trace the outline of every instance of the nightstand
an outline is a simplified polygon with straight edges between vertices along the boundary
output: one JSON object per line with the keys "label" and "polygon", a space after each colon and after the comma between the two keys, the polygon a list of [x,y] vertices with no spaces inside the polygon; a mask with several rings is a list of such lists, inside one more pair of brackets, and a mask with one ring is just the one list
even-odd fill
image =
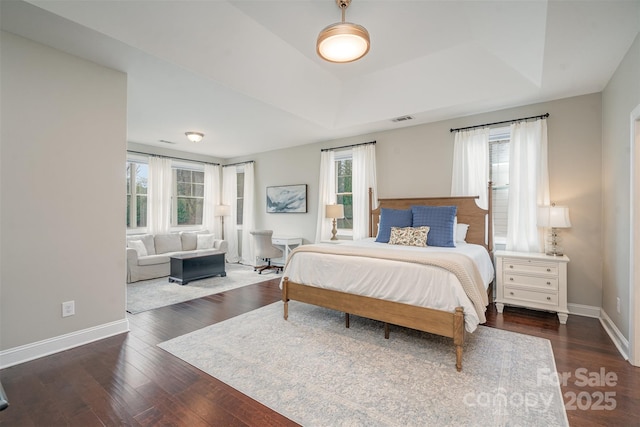
{"label": "nightstand", "polygon": [[496,307],[499,313],[503,312],[504,305],[510,305],[556,312],[561,324],[566,324],[568,316],[567,301],[567,265],[570,260],[567,256],[549,256],[543,253],[532,253],[505,251],[495,251],[496,269]]}

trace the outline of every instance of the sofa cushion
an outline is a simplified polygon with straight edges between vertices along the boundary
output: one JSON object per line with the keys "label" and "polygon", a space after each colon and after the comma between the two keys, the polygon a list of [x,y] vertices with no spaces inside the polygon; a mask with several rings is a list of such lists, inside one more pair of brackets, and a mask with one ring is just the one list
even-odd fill
{"label": "sofa cushion", "polygon": [[170,261],[170,254],[161,254],[159,255],[151,255],[144,257],[138,259],[138,265],[142,266],[169,263]]}
{"label": "sofa cushion", "polygon": [[154,236],[155,250],[155,254],[164,254],[170,252],[177,252],[182,251],[182,244],[180,235],[176,233],[171,234],[159,234]]}
{"label": "sofa cushion", "polygon": [[195,250],[197,246],[197,234],[209,234],[208,230],[201,230],[194,232],[180,232],[180,234],[182,245],[182,250],[186,251],[189,250]]}
{"label": "sofa cushion", "polygon": [[154,240],[154,236],[150,234],[142,234],[140,235],[135,235],[127,236],[127,247],[133,247],[129,245],[130,240],[131,241],[139,240],[143,242],[147,252],[147,255],[156,255]]}

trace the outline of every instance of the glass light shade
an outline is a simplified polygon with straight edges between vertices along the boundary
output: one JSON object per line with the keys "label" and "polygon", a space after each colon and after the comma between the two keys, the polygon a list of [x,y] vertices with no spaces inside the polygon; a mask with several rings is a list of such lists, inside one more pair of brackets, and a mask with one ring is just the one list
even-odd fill
{"label": "glass light shade", "polygon": [[214,206],[214,215],[217,216],[229,216],[230,214],[230,206],[228,205],[218,205]]}
{"label": "glass light shade", "polygon": [[333,204],[331,205],[326,205],[325,217],[328,218],[344,218],[344,206],[341,204]]}
{"label": "glass light shade", "polygon": [[560,228],[569,228],[571,225],[568,208],[564,206],[540,206],[538,209],[537,225],[541,227]]}
{"label": "glass light shade", "polygon": [[370,50],[370,39],[368,31],[363,27],[357,24],[341,22],[341,23],[332,24],[321,31],[317,40],[317,51],[318,55],[329,62],[342,63],[351,62],[362,58]]}
{"label": "glass light shade", "polygon": [[203,133],[197,132],[185,132],[185,134],[190,141],[195,143],[199,142],[203,139],[204,135]]}

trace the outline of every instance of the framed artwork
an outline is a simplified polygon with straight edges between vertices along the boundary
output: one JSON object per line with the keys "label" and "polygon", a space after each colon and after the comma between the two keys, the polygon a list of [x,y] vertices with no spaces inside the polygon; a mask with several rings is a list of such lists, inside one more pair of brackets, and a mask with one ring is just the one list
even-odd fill
{"label": "framed artwork", "polygon": [[299,185],[274,186],[266,188],[266,209],[267,213],[307,213],[307,184],[301,184]]}

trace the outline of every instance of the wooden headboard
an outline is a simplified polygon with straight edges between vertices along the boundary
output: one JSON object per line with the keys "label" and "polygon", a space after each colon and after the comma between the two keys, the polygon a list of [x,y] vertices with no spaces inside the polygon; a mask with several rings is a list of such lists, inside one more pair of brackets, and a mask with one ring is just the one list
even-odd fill
{"label": "wooden headboard", "polygon": [[378,207],[372,210],[373,202],[372,190],[369,191],[369,204],[370,208],[369,229],[369,237],[375,237],[378,231],[379,217],[381,208],[397,209],[408,209],[412,206],[416,205],[439,206],[457,206],[457,219],[458,223],[469,224],[466,240],[467,242],[482,245],[491,253],[493,249],[493,234],[491,216],[491,183],[489,183],[488,192],[488,201],[489,209],[483,209],[477,206],[476,201],[479,197],[477,196],[459,196],[445,197],[378,199]]}

